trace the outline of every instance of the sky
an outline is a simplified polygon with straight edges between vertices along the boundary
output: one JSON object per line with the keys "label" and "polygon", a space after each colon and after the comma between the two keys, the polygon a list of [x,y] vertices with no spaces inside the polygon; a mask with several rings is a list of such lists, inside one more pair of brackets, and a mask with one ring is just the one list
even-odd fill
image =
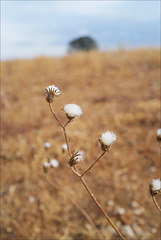
{"label": "sky", "polygon": [[38,1],[26,0],[20,1],[22,0],[1,0],[1,60],[8,60],[18,58],[34,58],[40,56],[60,57],[67,54],[68,44],[71,40],[81,36],[91,36],[97,43],[101,51],[114,50],[120,48],[130,49],[131,48],[154,47],[160,47],[160,0],[126,0],[86,1],[81,1],[77,0],[71,1],[58,1],[52,0],[48,1],[44,0]]}

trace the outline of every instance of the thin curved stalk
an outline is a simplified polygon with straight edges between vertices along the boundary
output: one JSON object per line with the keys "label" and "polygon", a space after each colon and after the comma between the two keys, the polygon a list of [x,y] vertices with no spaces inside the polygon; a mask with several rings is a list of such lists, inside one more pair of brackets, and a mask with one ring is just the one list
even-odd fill
{"label": "thin curved stalk", "polygon": [[68,153],[70,157],[72,156],[71,151],[69,145],[68,138],[66,133],[66,129],[63,125],[63,130],[65,139],[67,146]]}
{"label": "thin curved stalk", "polygon": [[53,109],[51,104],[49,102],[49,107],[52,113],[56,120],[63,129],[63,126],[58,118],[55,113]]}
{"label": "thin curved stalk", "polygon": [[79,210],[84,216],[88,221],[95,231],[97,235],[100,240],[104,238],[102,234],[96,226],[94,222],[87,212],[76,202],[71,198],[73,197],[67,196],[69,195],[65,193],[61,187],[51,181],[50,180],[47,175],[47,180],[49,184],[50,184],[60,191],[61,191],[62,195],[63,193],[65,197],[70,201],[71,201],[74,206],[79,209]]}
{"label": "thin curved stalk", "polygon": [[69,145],[67,136],[66,132],[66,128],[64,128],[68,125],[66,124],[69,124],[70,120],[68,121],[67,122],[64,126],[62,125],[59,119],[56,115],[53,109],[51,104],[49,102],[49,107],[50,109],[52,114],[60,126],[63,130],[64,135],[67,146],[68,152],[70,157],[71,157],[71,153]]}
{"label": "thin curved stalk", "polygon": [[158,204],[155,198],[155,196],[152,196],[153,201],[158,210],[161,212],[161,209]]}
{"label": "thin curved stalk", "polygon": [[113,223],[110,218],[103,209],[93,194],[87,185],[84,179],[82,178],[84,177],[80,177],[81,180],[84,186],[91,197],[95,203],[104,215],[105,217],[117,233],[121,238],[122,240],[126,240],[125,239]]}
{"label": "thin curved stalk", "polygon": [[82,177],[86,174],[87,174],[88,171],[96,164],[105,153],[107,151],[104,151],[93,163],[81,176]]}

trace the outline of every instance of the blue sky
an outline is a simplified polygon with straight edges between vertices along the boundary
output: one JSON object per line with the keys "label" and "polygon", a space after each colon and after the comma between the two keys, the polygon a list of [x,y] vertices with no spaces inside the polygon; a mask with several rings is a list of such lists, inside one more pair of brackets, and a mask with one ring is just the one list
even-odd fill
{"label": "blue sky", "polygon": [[92,36],[97,42],[101,50],[112,50],[120,47],[127,48],[154,47],[160,47],[160,1],[158,0],[147,1],[143,0],[109,1],[75,1],[42,1],[21,0],[14,1],[2,0],[1,5],[1,56],[2,60],[5,60],[17,58],[31,58],[39,56],[64,56],[67,51],[67,46],[69,41],[79,36],[88,35]]}

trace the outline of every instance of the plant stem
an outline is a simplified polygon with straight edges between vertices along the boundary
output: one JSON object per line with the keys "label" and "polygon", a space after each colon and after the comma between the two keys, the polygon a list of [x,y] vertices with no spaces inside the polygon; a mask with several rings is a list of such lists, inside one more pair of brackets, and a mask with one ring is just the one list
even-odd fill
{"label": "plant stem", "polygon": [[82,177],[86,174],[87,174],[88,171],[96,164],[105,153],[107,151],[104,151],[93,163],[81,176]]}
{"label": "plant stem", "polygon": [[72,156],[69,145],[68,138],[66,133],[66,129],[63,125],[62,129],[63,128],[64,135],[67,146],[69,156],[71,157]]}
{"label": "plant stem", "polygon": [[117,233],[121,238],[122,240],[126,240],[125,239],[113,223],[110,218],[103,209],[93,194],[87,185],[85,181],[82,176],[82,175],[80,176],[79,173],[77,173],[72,167],[71,170],[79,177],[80,177],[81,182],[82,182],[85,188],[93,200],[97,206],[101,211],[104,215],[108,221],[110,223]]}
{"label": "plant stem", "polygon": [[81,177],[81,176],[76,170],[76,168],[72,167],[71,166],[72,171],[78,176]]}
{"label": "plant stem", "polygon": [[100,240],[103,239],[103,236],[99,230],[96,226],[94,222],[87,212],[76,202],[74,201],[72,197],[68,196],[68,193],[65,193],[60,185],[60,183],[56,181],[52,182],[47,175],[47,180],[49,184],[50,184],[63,193],[65,197],[67,197],[68,200],[72,202],[72,204],[76,206],[88,221],[93,228],[94,228],[96,233],[98,236],[98,237]]}
{"label": "plant stem", "polygon": [[126,240],[125,239],[113,223],[109,217],[103,209],[93,194],[87,185],[85,181],[81,175],[80,178],[84,186],[91,197],[95,203],[104,215],[108,221],[110,223],[117,233],[121,238],[122,240]]}
{"label": "plant stem", "polygon": [[158,204],[155,198],[155,196],[152,196],[153,201],[158,210],[161,212],[161,209]]}
{"label": "plant stem", "polygon": [[71,121],[72,120],[68,120],[64,126],[63,125],[64,129]]}
{"label": "plant stem", "polygon": [[63,130],[64,135],[67,146],[68,152],[70,157],[71,157],[71,153],[69,145],[67,136],[66,132],[66,128],[65,128],[70,121],[71,120],[67,121],[67,123],[63,126],[58,118],[55,113],[53,109],[51,104],[49,102],[49,107],[52,113],[56,120]]}
{"label": "plant stem", "polygon": [[[81,175],[77,172],[75,168],[71,167],[71,169],[80,179],[85,188],[97,206],[101,211],[104,215],[105,217],[117,233],[121,238],[122,240],[126,240],[125,239],[113,223],[109,217],[103,209],[91,191],[87,185],[84,179],[83,178],[84,175],[94,166],[105,153],[107,151],[104,151],[94,162],[85,172]],[[71,152],[69,147],[68,140],[66,132],[66,128],[65,128],[70,121],[70,120],[63,126],[53,110],[53,109],[50,103],[49,102],[49,106],[52,113],[55,118],[63,130],[65,139],[67,145],[68,151],[69,156],[71,157]]]}
{"label": "plant stem", "polygon": [[52,113],[56,120],[63,129],[63,126],[58,118],[55,113],[53,109],[51,104],[49,102],[49,107]]}

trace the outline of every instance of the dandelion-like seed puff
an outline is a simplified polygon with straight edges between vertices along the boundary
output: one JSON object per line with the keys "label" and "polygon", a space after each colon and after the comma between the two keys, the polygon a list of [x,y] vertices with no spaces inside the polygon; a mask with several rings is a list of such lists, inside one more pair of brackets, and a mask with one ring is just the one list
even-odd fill
{"label": "dandelion-like seed puff", "polygon": [[157,129],[157,141],[160,142],[161,142],[161,128],[159,129]]}
{"label": "dandelion-like seed puff", "polygon": [[55,95],[57,98],[60,94],[61,96],[60,90],[54,85],[49,85],[45,90],[45,91],[47,94],[46,101],[50,103],[53,102]]}
{"label": "dandelion-like seed puff", "polygon": [[55,159],[51,159],[50,162],[51,167],[56,168],[59,166],[59,162]]}
{"label": "dandelion-like seed puff", "polygon": [[51,143],[47,142],[45,142],[44,145],[44,147],[46,150],[50,148],[51,147]]}
{"label": "dandelion-like seed puff", "polygon": [[62,144],[61,149],[62,147],[62,152],[64,153],[68,148],[66,143]]}
{"label": "dandelion-like seed puff", "polygon": [[152,196],[156,196],[157,194],[161,193],[161,183],[160,179],[154,179],[150,182],[149,189],[150,193]]}
{"label": "dandelion-like seed puff", "polygon": [[66,115],[69,120],[71,120],[75,118],[79,118],[83,112],[82,113],[82,109],[76,104],[66,104],[63,109],[66,114]]}
{"label": "dandelion-like seed puff", "polygon": [[116,134],[112,133],[114,132],[107,131],[107,132],[101,134],[98,140],[99,140],[99,141],[101,145],[102,150],[105,151],[109,150],[111,146],[116,140]]}
{"label": "dandelion-like seed puff", "polygon": [[47,173],[49,169],[51,166],[52,165],[48,162],[44,162],[43,165],[44,174],[45,173]]}

